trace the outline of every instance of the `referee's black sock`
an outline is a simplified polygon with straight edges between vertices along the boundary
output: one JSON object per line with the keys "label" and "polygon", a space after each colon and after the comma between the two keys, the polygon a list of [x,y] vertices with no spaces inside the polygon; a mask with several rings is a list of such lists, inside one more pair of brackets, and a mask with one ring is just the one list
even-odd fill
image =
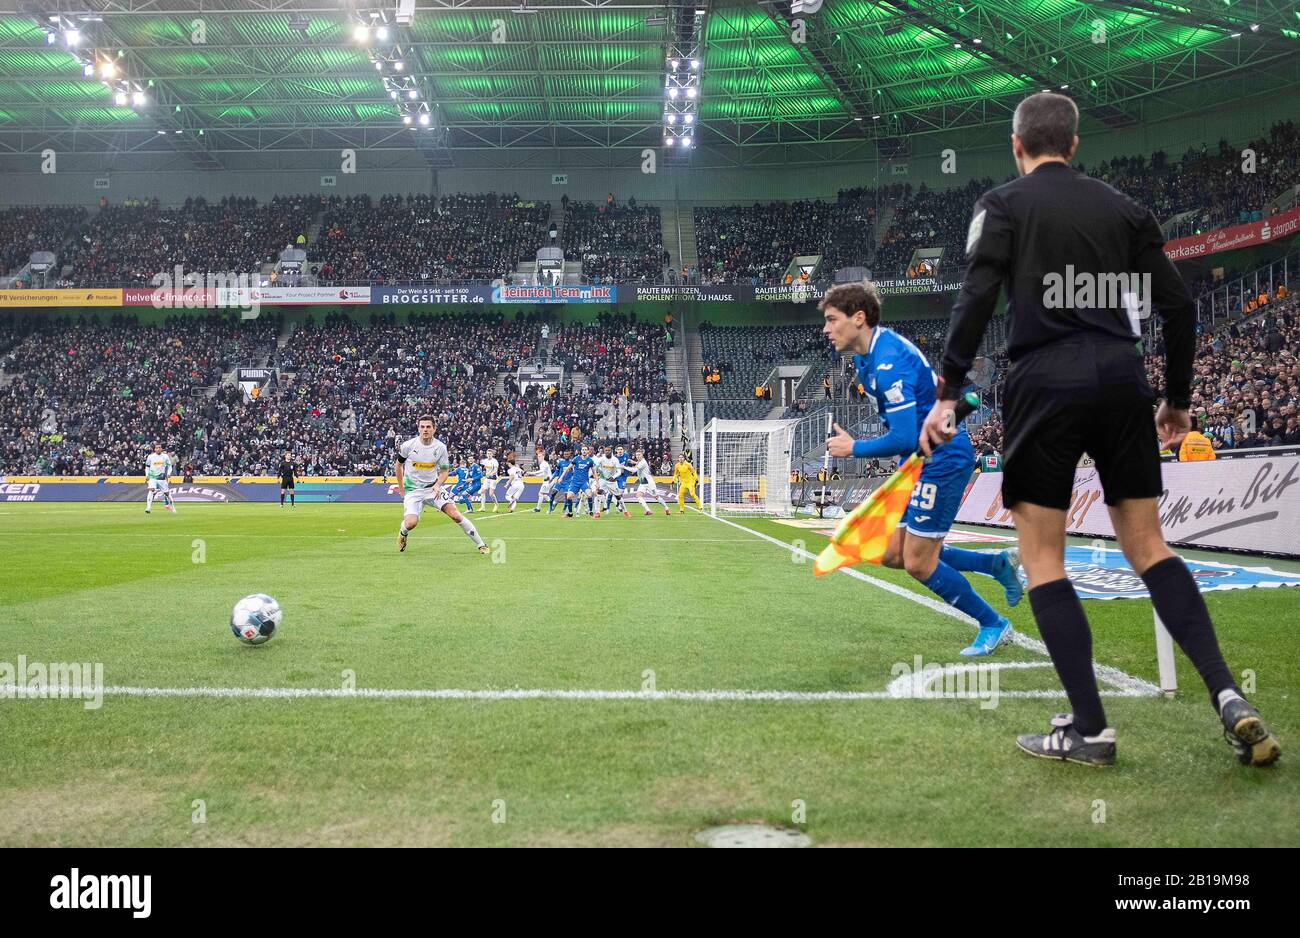
{"label": "referee's black sock", "polygon": [[1194,579],[1181,557],[1172,556],[1151,566],[1142,576],[1157,613],[1174,640],[1192,662],[1208,688],[1213,706],[1218,712],[1220,692],[1227,689],[1238,690],[1222,655],[1205,602]]}
{"label": "referee's black sock", "polygon": [[1107,724],[1092,664],[1092,636],[1082,605],[1069,579],[1065,578],[1033,587],[1028,593],[1034,617],[1057,672],[1066,691],[1073,713],[1073,725],[1084,736],[1094,736],[1106,728]]}

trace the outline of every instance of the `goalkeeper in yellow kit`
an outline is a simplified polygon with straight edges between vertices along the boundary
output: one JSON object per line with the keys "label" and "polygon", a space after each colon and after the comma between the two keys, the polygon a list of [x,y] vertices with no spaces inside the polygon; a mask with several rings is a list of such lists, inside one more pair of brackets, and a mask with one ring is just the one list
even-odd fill
{"label": "goalkeeper in yellow kit", "polygon": [[674,473],[671,481],[678,484],[678,494],[679,514],[684,514],[686,494],[689,491],[697,506],[702,511],[703,507],[697,489],[697,477],[695,469],[690,462],[688,454],[683,453],[681,458],[674,468]]}

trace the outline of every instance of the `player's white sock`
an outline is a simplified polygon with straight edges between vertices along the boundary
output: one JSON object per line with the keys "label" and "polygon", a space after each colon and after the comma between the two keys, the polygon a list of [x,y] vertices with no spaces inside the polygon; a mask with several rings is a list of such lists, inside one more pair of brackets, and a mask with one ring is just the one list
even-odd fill
{"label": "player's white sock", "polygon": [[403,536],[409,535],[409,531],[405,525],[404,520],[399,527],[399,533]]}
{"label": "player's white sock", "polygon": [[472,522],[467,519],[463,518],[459,525],[464,532],[480,547],[484,546],[484,542]]}
{"label": "player's white sock", "polygon": [[154,498],[154,493],[148,490],[146,498],[146,510],[147,512],[151,510],[152,505]]}

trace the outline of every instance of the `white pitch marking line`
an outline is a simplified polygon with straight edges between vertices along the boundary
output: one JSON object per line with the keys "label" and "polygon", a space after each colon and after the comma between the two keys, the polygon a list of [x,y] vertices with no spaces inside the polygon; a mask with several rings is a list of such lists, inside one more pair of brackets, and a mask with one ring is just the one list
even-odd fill
{"label": "white pitch marking line", "polygon": [[[990,694],[962,693],[947,695],[933,693],[928,696],[907,695],[888,691],[819,691],[813,692],[768,690],[673,690],[649,692],[629,690],[581,689],[397,689],[363,688],[352,690],[337,688],[249,687],[154,687],[108,686],[101,692],[106,696],[149,698],[292,699],[330,699],[373,700],[409,699],[506,701],[511,700],[624,701],[647,702],[672,701],[715,702],[845,702],[875,700],[939,699],[987,699]],[[1064,691],[1042,690],[998,691],[999,698],[1063,699]],[[18,688],[8,685],[0,688],[0,699],[42,698],[42,692],[29,688]],[[1142,696],[1133,692],[1103,691],[1103,697],[1125,697]]]}
{"label": "white pitch marking line", "polygon": [[[978,624],[973,619],[938,599],[916,593],[901,586],[867,575],[852,567],[842,567],[837,572],[845,574],[943,614],[972,625]],[[1126,696],[1158,696],[1162,693],[1155,684],[1111,666],[1094,661],[1094,669],[1098,678],[1118,688]],[[808,559],[815,560],[816,555],[763,533],[721,517],[712,519],[746,532]],[[1043,642],[1015,630],[1013,640],[1016,645],[1045,656],[1049,654]],[[702,512],[698,512],[705,517],[712,517]]]}

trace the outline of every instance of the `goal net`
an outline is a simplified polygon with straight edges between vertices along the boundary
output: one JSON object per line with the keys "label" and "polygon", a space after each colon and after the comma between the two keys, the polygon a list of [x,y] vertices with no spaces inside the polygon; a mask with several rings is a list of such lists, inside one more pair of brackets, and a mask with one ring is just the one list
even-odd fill
{"label": "goal net", "polygon": [[726,420],[714,418],[707,423],[701,434],[699,473],[702,481],[701,496],[706,512],[716,517],[719,513],[779,517],[792,515],[791,488],[791,452],[794,429],[799,420]]}

